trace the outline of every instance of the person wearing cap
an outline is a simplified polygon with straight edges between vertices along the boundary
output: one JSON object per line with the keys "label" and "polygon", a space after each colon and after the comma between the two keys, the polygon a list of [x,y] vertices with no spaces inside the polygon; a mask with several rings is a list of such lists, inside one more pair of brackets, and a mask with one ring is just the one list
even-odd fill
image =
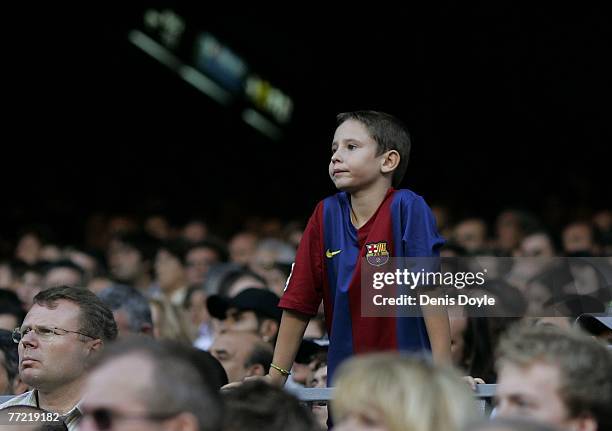
{"label": "person wearing cap", "polygon": [[328,340],[316,340],[303,338],[301,342],[291,370],[291,374],[285,383],[285,387],[290,389],[295,388],[306,387],[309,379],[323,356],[326,359],[328,344]]}
{"label": "person wearing cap", "polygon": [[228,299],[218,295],[212,295],[207,300],[207,307],[211,316],[221,320],[221,331],[252,332],[257,334],[266,342],[274,343],[277,335],[282,312],[278,307],[279,297],[271,291],[257,288],[247,288],[234,297]]}
{"label": "person wearing cap", "polygon": [[612,346],[612,312],[605,313],[607,314],[589,313],[583,314],[577,318],[577,322],[580,327],[588,333],[605,342],[610,346]]}

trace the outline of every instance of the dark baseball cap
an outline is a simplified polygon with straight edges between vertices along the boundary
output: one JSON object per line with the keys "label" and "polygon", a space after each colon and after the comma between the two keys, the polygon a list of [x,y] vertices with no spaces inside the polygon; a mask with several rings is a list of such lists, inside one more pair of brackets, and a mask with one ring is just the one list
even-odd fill
{"label": "dark baseball cap", "polygon": [[210,315],[218,319],[223,320],[227,317],[226,314],[228,310],[233,308],[242,311],[254,311],[258,316],[270,318],[280,322],[282,314],[282,310],[278,306],[280,298],[274,293],[266,289],[254,288],[247,288],[232,298],[225,298],[219,295],[213,295],[207,298],[207,308]]}
{"label": "dark baseball cap", "polygon": [[594,313],[586,313],[578,317],[577,322],[584,330],[593,335],[599,335],[606,331],[612,330],[612,314]]}
{"label": "dark baseball cap", "polygon": [[304,338],[301,343],[295,358],[295,362],[301,364],[310,364],[315,356],[320,353],[328,351],[329,341],[328,339],[308,339]]}

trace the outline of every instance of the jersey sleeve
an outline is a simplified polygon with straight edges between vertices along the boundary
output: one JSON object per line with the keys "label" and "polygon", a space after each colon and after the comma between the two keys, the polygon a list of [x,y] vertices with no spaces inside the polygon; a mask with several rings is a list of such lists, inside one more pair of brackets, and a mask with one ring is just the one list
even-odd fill
{"label": "jersey sleeve", "polygon": [[403,241],[406,247],[405,254],[406,257],[438,257],[440,248],[444,245],[445,241],[438,233],[435,218],[430,208],[421,196],[416,196],[411,202],[408,211],[408,215],[403,236]]}
{"label": "jersey sleeve", "polygon": [[323,202],[320,202],[309,220],[297,250],[296,257],[282,297],[279,303],[280,308],[295,311],[312,316],[316,315],[323,296],[323,232],[322,220]]}

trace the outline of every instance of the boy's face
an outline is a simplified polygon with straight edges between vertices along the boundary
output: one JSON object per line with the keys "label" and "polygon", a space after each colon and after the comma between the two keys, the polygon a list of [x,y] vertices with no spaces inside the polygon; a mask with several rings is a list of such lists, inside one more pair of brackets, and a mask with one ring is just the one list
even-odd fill
{"label": "boy's face", "polygon": [[364,125],[357,121],[349,120],[343,123],[336,129],[332,145],[332,155],[329,167],[329,174],[336,187],[340,190],[350,192],[361,190],[383,179],[381,168],[384,159],[384,155],[377,156],[378,144],[369,134]]}

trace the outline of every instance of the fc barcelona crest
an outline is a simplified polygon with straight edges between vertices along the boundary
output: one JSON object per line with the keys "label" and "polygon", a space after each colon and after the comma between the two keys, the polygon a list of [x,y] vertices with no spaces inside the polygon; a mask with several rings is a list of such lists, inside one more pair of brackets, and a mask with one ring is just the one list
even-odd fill
{"label": "fc barcelona crest", "polygon": [[385,241],[374,243],[369,243],[365,245],[366,249],[366,258],[369,264],[376,266],[381,266],[387,263],[389,259],[389,253],[387,250],[387,242]]}

